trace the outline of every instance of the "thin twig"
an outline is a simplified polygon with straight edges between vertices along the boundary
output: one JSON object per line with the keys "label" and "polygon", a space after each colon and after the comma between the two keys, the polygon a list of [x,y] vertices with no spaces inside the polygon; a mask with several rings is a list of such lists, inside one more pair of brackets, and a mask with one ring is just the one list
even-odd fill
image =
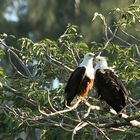
{"label": "thin twig", "polygon": [[95,105],[91,105],[87,100],[84,100],[85,105],[87,105],[90,109],[95,110],[101,110],[101,108],[100,107]]}
{"label": "thin twig", "polygon": [[73,49],[69,43],[68,41],[66,46],[71,53],[72,56],[74,61],[78,67],[78,62],[77,62]]}
{"label": "thin twig", "polygon": [[48,96],[47,100],[48,99],[49,104],[53,111],[57,112],[57,111],[53,106],[50,99],[50,92],[48,90],[47,94],[48,92],[47,96],[48,94],[47,98]]}
{"label": "thin twig", "polygon": [[8,50],[8,56],[10,63],[15,70],[18,74],[25,78],[29,78],[28,77],[22,74],[17,68],[14,64],[11,59],[11,56]]}
{"label": "thin twig", "polygon": [[20,92],[15,89],[11,87],[6,83],[1,86],[4,88],[4,89],[13,93],[16,95],[18,95],[16,96],[22,99],[26,102],[30,104],[35,107],[37,107],[36,103],[30,99],[27,99],[22,96],[20,95],[22,95],[21,92]]}
{"label": "thin twig", "polygon": [[66,69],[71,72],[75,71],[74,70],[67,66],[63,63],[53,58],[48,55],[47,54],[47,58],[45,59],[48,64],[48,62],[52,64],[53,64],[53,63],[59,66],[60,66],[61,69]]}
{"label": "thin twig", "polygon": [[132,35],[127,33],[128,32],[123,31],[125,30],[120,29],[123,33],[129,37],[130,37],[135,40],[139,42],[140,44],[140,39],[138,39]]}
{"label": "thin twig", "polygon": [[[29,70],[18,56],[15,52],[10,49],[8,49],[9,54],[10,58],[10,61],[11,59],[10,53],[15,56],[15,57],[18,61],[25,71],[29,78],[30,79],[31,79],[32,81],[33,77]],[[13,62],[12,64],[14,65]],[[11,61],[11,62],[12,62],[13,61]],[[16,67],[16,66],[15,65],[15,67]]]}
{"label": "thin twig", "polygon": [[77,124],[73,130],[72,137],[72,139],[70,140],[74,140],[74,136],[76,133],[78,131],[87,125],[89,124],[86,122],[81,121],[81,122]]}
{"label": "thin twig", "polygon": [[81,101],[80,99],[79,99],[76,104],[71,107],[70,107],[67,109],[62,110],[50,113],[47,113],[41,110],[40,107],[40,105],[38,109],[41,114],[47,116],[47,117],[54,116],[59,114],[60,115],[64,113],[69,112],[75,109],[76,107],[77,109],[77,107]]}
{"label": "thin twig", "polygon": [[111,31],[112,32],[112,36],[107,40],[103,48],[102,48],[97,51],[97,55],[101,55],[101,54],[107,47],[109,43],[113,40],[116,35],[115,35],[117,31],[117,27],[113,33],[110,29],[110,28],[108,28],[110,32]]}
{"label": "thin twig", "polygon": [[100,131],[107,140],[111,140],[105,133],[105,132],[94,124],[89,121],[87,121],[90,125],[94,126],[96,129]]}
{"label": "thin twig", "polygon": [[[131,46],[131,44],[126,41],[115,34],[114,37],[115,38],[119,39],[119,40],[129,46]],[[113,33],[111,29],[109,28],[108,27],[109,32],[113,35]]]}
{"label": "thin twig", "polygon": [[15,52],[6,45],[3,40],[0,39],[0,45],[1,43],[4,47],[5,46],[6,49],[9,55],[9,58],[10,62],[14,68],[18,73],[24,77],[27,77],[20,72],[18,70],[14,64],[13,63],[11,59],[11,57],[10,53],[15,56],[15,57],[23,68],[30,79],[32,80],[33,77],[29,70],[18,56]]}
{"label": "thin twig", "polygon": [[66,131],[71,132],[73,131],[73,129],[69,129],[64,127],[63,124],[63,118],[62,121],[60,123],[60,127]]}

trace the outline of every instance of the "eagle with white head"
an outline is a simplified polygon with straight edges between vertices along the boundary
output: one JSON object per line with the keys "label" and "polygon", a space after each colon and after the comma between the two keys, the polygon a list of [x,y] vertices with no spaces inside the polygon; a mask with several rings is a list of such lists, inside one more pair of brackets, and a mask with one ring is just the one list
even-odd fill
{"label": "eagle with white head", "polygon": [[71,75],[67,83],[65,90],[66,96],[67,106],[70,106],[72,101],[73,101],[75,97],[80,96],[81,98],[85,98],[91,89],[93,85],[94,78],[94,74],[93,61],[95,55],[92,53],[87,53],[84,57],[83,61],[82,62],[74,71]]}
{"label": "eagle with white head", "polygon": [[96,65],[95,67],[96,75],[95,73],[94,85],[97,91],[98,97],[103,100],[104,100],[118,113],[126,106],[127,100],[128,92],[119,77],[115,74],[113,70],[109,68],[106,60],[105,57],[99,56],[97,56],[95,60]]}

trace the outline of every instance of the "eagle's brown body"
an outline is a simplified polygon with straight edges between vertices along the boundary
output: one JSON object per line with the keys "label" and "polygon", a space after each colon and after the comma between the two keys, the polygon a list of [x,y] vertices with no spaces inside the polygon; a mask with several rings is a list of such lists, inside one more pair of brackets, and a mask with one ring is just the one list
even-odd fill
{"label": "eagle's brown body", "polygon": [[82,62],[75,70],[71,75],[68,81],[65,89],[67,105],[70,106],[72,101],[73,101],[74,98],[78,96],[84,98],[86,97],[88,93],[91,89],[93,85],[94,78],[94,74],[93,61],[94,54],[90,53],[87,53],[85,56],[83,61]]}
{"label": "eagle's brown body", "polygon": [[99,98],[106,101],[117,113],[121,111],[125,106],[127,102],[127,99],[128,93],[125,87],[120,79],[116,75],[112,70],[108,69],[97,69],[96,72],[94,83],[95,86],[98,94]]}
{"label": "eagle's brown body", "polygon": [[86,68],[84,67],[78,67],[72,74],[69,79],[67,85],[65,89],[65,93],[67,93],[67,98],[66,96],[67,104],[69,107],[70,105],[70,104],[76,96],[86,97],[88,93],[91,89],[93,85],[93,79],[90,79],[90,78],[86,76]]}

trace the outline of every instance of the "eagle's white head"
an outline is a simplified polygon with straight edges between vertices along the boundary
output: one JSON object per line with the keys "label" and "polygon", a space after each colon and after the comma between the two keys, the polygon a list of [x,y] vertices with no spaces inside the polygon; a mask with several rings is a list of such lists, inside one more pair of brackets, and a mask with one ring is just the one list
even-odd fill
{"label": "eagle's white head", "polygon": [[83,61],[82,62],[79,66],[82,66],[91,67],[89,66],[93,67],[93,60],[95,56],[95,54],[91,53],[87,53],[84,57]]}
{"label": "eagle's white head", "polygon": [[90,79],[94,79],[94,71],[93,64],[93,60],[95,56],[95,54],[91,53],[87,53],[84,57],[83,61],[82,62],[79,66],[80,67],[85,67],[86,69],[86,76],[90,78]]}
{"label": "eagle's white head", "polygon": [[95,60],[96,66],[95,67],[96,71],[98,69],[108,69],[107,59],[106,61],[105,57],[99,56],[97,56]]}

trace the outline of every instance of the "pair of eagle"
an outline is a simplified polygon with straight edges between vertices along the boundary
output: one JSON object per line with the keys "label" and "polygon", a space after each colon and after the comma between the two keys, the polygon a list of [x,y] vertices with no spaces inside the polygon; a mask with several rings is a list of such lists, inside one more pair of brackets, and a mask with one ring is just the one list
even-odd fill
{"label": "pair of eagle", "polygon": [[[88,93],[92,88],[94,84],[94,86],[97,92],[99,98],[105,101],[118,113],[125,107],[127,100],[128,93],[125,87],[122,82],[119,78],[114,72],[113,70],[108,68],[107,62],[105,58],[101,56],[96,56],[92,53],[87,53],[84,57],[83,61],[82,62],[74,71],[71,75],[67,83],[65,90],[66,96],[67,106],[70,106],[72,101],[73,101],[76,96],[79,96],[81,99],[86,97]],[[95,61],[96,65],[94,69],[93,67],[93,61]]]}

